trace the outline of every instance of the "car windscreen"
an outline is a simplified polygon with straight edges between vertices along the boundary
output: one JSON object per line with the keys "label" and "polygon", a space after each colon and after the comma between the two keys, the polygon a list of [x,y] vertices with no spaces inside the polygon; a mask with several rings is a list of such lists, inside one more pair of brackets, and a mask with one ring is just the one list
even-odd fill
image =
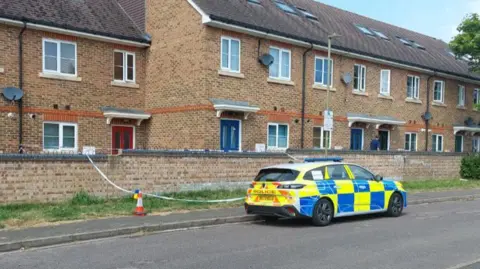
{"label": "car windscreen", "polygon": [[262,169],[257,176],[254,181],[265,182],[265,181],[272,182],[292,181],[296,179],[299,173],[299,171],[288,169],[280,169],[276,168],[274,169]]}

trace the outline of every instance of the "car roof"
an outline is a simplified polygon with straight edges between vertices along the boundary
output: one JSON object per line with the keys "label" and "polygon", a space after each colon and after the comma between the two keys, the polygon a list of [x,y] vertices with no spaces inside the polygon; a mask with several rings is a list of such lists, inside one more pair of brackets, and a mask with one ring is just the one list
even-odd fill
{"label": "car roof", "polygon": [[291,163],[281,164],[265,167],[262,169],[287,169],[301,171],[305,171],[316,168],[329,165],[342,165],[347,163],[339,162],[335,162],[327,161],[325,162],[317,162],[297,163]]}

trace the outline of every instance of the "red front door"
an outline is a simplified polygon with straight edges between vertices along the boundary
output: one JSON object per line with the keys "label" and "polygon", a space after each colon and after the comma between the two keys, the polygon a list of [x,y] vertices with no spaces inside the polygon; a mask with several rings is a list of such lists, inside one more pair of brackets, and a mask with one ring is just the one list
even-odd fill
{"label": "red front door", "polygon": [[133,149],[133,127],[119,126],[112,126],[112,151],[113,155],[118,153],[118,149]]}

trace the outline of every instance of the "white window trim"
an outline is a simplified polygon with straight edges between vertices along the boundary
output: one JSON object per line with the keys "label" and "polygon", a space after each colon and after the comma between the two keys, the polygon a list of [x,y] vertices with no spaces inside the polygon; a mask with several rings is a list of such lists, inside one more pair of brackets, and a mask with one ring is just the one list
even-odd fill
{"label": "white window trim", "polygon": [[[324,127],[322,126],[315,126],[312,128],[320,128],[320,148],[318,149],[325,149],[324,140]],[[331,149],[332,141],[332,131],[328,131],[329,133],[329,142],[328,149]]]}
{"label": "white window trim", "polygon": [[[326,82],[322,81],[323,82],[321,83],[316,81],[316,76],[317,68],[316,64],[317,60],[322,60],[322,64],[323,68],[324,68],[323,64],[326,59],[328,63],[328,57],[319,56],[315,56],[314,65],[314,85],[316,85],[328,87],[328,85]],[[333,74],[334,66],[333,57],[331,60],[331,66],[330,73],[331,71],[330,78],[330,83],[332,86],[333,88]],[[322,75],[322,80],[323,80],[323,73]],[[328,69],[327,72],[328,74]]]}
{"label": "white window trim", "polygon": [[[480,152],[480,136],[475,136],[473,137],[472,138],[472,152],[476,152],[476,153]],[[475,140],[477,144],[477,148],[475,150],[474,146],[475,142],[474,142]]]}
{"label": "white window trim", "polygon": [[[220,49],[220,68],[221,70],[230,72],[235,73],[240,73],[241,69],[241,43],[240,39],[230,37],[226,36],[222,36],[221,38]],[[238,70],[232,70],[231,65],[232,61],[231,60],[232,55],[231,52],[231,43],[232,39],[234,41],[238,41],[239,45],[239,53],[238,51],[239,57],[239,66]],[[228,57],[229,59],[227,68],[223,67],[223,40],[228,40],[229,47],[228,50]]]}
{"label": "white window trim", "polygon": [[[289,145],[289,134],[290,136],[289,129],[289,125],[285,123],[275,123],[269,122],[267,125],[267,150],[268,148],[277,149],[288,149]],[[286,147],[278,147],[278,137],[279,139],[278,131],[278,127],[279,125],[283,125],[287,126],[287,143]],[[276,126],[277,131],[276,134],[276,146],[269,146],[269,126]]]}
{"label": "white window trim", "polygon": [[[466,89],[464,85],[458,85],[458,96],[457,105],[461,107],[464,107],[466,103]],[[462,92],[463,100],[460,99],[460,92]],[[461,90],[463,91],[460,91]],[[460,102],[461,101],[463,102]]]}
{"label": "white window trim", "polygon": [[[410,148],[408,149],[404,149],[407,151],[416,152],[418,147],[418,133],[412,132],[406,132],[404,136],[404,139],[406,139],[406,136],[409,135],[410,135],[409,142]],[[412,139],[411,141],[412,134],[415,134],[415,147],[412,151]]]}
{"label": "white window trim", "polygon": [[[417,100],[419,100],[420,86],[420,77],[418,76],[411,75],[407,75],[407,98]],[[413,78],[413,97],[408,97],[408,79],[409,77]],[[418,81],[418,83],[417,84],[414,82]],[[415,87],[416,86],[418,87]]]}
{"label": "white window trim", "polygon": [[[433,143],[433,139],[435,138],[433,138],[435,135],[436,142],[435,140],[436,148],[434,152],[442,152],[444,151],[444,136],[440,134],[433,134],[432,137],[432,145]],[[441,137],[442,137],[441,149],[443,150],[440,151],[438,149],[439,144],[438,142],[438,138]]]}
{"label": "white window trim", "polygon": [[[130,83],[135,83],[136,81],[136,56],[134,52],[127,51],[121,50],[114,50],[113,57],[113,67],[114,65],[113,72],[113,82]],[[115,53],[122,53],[123,55],[123,80],[121,80],[115,79]],[[128,72],[127,59],[128,55],[132,55],[133,57],[133,80],[129,80],[127,77]]]}
{"label": "white window trim", "polygon": [[[359,66],[360,70],[359,75],[359,80],[358,84],[359,88],[357,89],[353,88],[353,91],[358,92],[362,92],[362,93],[366,91],[366,66],[364,65],[358,64],[354,64],[354,68],[355,70],[355,66]],[[364,85],[364,86],[362,89],[362,85]],[[355,80],[355,77],[354,78]]]}
{"label": "white window trim", "polygon": [[474,103],[474,105],[480,104],[480,88],[475,88],[473,93],[475,93],[476,90],[477,99],[477,103]]}
{"label": "white window trim", "polygon": [[[78,73],[78,67],[77,69],[78,64],[77,45],[75,42],[71,42],[67,41],[51,39],[43,38],[42,41],[42,72],[44,73],[61,75],[62,76],[77,77]],[[75,74],[63,73],[61,73],[61,55],[60,51],[61,43],[73,45],[75,50]],[[47,70],[45,67],[45,42],[56,43],[57,45],[57,70],[55,71],[51,70]]]}
{"label": "white window trim", "polygon": [[[50,152],[57,152],[68,151],[77,152],[78,150],[78,124],[74,123],[66,122],[64,122],[44,121],[42,127],[42,143],[43,151]],[[57,149],[46,149],[45,146],[45,124],[54,124],[59,125],[59,148]],[[63,126],[73,126],[75,129],[75,135],[74,148],[63,148]]]}
{"label": "white window trim", "polygon": [[[456,146],[456,138],[457,136],[461,137],[461,148],[460,152],[464,152],[464,136],[462,135],[455,135],[455,141],[454,146]],[[455,148],[454,149],[455,151]]]}
{"label": "white window trim", "polygon": [[[386,69],[382,69],[380,72],[380,93],[381,95],[390,96],[391,86],[391,70]],[[386,92],[382,92],[382,74],[384,72],[388,72],[388,91]]]}
{"label": "white window trim", "polygon": [[[435,80],[433,83],[433,101],[439,103],[444,103],[445,97],[445,85],[444,81],[439,80]],[[441,83],[441,100],[436,100],[435,97],[435,87],[436,83]]]}
{"label": "white window trim", "polygon": [[[290,81],[291,79],[292,68],[291,63],[291,50],[287,49],[283,49],[278,47],[272,46],[270,46],[269,49],[275,49],[279,50],[279,64],[278,77],[274,77],[270,75],[270,69],[269,72],[269,78],[275,79],[282,80]],[[287,77],[283,77],[281,73],[282,65],[282,52],[288,52],[289,58],[289,76]],[[271,68],[271,67],[272,66],[268,67]]]}

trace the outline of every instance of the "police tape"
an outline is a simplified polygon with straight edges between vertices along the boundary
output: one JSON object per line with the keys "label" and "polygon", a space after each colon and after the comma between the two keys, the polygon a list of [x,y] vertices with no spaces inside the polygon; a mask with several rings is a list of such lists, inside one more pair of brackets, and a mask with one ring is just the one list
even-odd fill
{"label": "police tape", "polygon": [[[236,198],[225,199],[215,200],[202,200],[186,199],[176,198],[158,195],[154,194],[149,194],[147,193],[143,195],[147,196],[157,198],[165,200],[178,201],[186,202],[205,203],[215,203],[230,202],[239,201],[245,199],[244,197]],[[93,161],[88,154],[86,156],[90,162],[96,170],[102,177],[104,180],[117,189],[123,192],[131,194],[135,194],[135,192],[123,188],[117,185],[108,178],[98,167]]]}

